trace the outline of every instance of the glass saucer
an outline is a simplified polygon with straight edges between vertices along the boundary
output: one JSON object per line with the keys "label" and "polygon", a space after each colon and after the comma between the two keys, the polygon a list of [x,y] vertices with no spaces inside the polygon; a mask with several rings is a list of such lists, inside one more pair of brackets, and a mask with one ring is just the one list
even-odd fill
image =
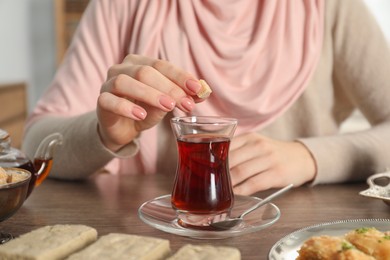
{"label": "glass saucer", "polygon": [[[178,235],[200,239],[222,239],[247,234],[263,229],[275,223],[280,217],[280,210],[276,205],[269,203],[255,210],[246,216],[241,224],[231,229],[218,231],[200,230],[185,228],[178,224],[175,211],[171,205],[171,195],[165,195],[148,201],[141,205],[138,211],[138,214],[141,220],[147,224],[157,229],[170,233]],[[254,205],[261,200],[260,198],[245,196],[235,196],[235,202],[231,214],[232,217],[237,216]]]}

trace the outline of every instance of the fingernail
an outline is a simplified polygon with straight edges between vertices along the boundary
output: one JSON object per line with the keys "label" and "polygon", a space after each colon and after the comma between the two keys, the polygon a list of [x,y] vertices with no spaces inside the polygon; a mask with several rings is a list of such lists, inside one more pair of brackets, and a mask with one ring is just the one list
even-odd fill
{"label": "fingernail", "polygon": [[133,107],[132,111],[132,115],[136,118],[135,119],[141,120],[145,119],[146,115],[146,111],[144,109],[137,107]]}
{"label": "fingernail", "polygon": [[175,106],[175,101],[171,98],[167,96],[163,95],[159,98],[159,102],[166,110],[171,111]]}
{"label": "fingernail", "polygon": [[196,94],[200,91],[201,87],[202,87],[198,81],[192,79],[188,79],[185,84],[186,84],[186,87],[195,94]]}
{"label": "fingernail", "polygon": [[183,108],[188,111],[188,112],[193,110],[194,106],[194,104],[192,100],[188,98],[182,98],[181,102],[180,103]]}

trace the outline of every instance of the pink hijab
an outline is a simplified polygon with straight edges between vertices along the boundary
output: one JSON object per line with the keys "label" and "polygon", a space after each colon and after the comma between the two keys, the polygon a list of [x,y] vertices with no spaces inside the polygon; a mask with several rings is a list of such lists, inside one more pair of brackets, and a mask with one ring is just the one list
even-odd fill
{"label": "pink hijab", "polygon": [[[206,80],[213,89],[213,93],[207,101],[196,105],[193,115],[217,115],[239,118],[239,124],[235,134],[257,130],[270,123],[287,109],[302,94],[316,67],[321,52],[324,17],[324,4],[322,0],[309,0],[291,1],[287,0],[269,1],[235,1],[206,0],[208,1],[158,1],[142,2],[139,8],[147,10],[139,21],[138,27],[140,31],[132,31],[136,36],[141,34],[141,38],[134,37],[135,41],[130,46],[130,52],[144,53],[168,60]],[[140,138],[142,162],[156,161],[156,143],[157,133],[155,128]],[[151,173],[156,171],[155,164],[144,164],[144,171]],[[184,115],[182,111],[176,110],[174,115]],[[147,34],[142,38],[143,33]]]}
{"label": "pink hijab", "polygon": [[[97,0],[92,2],[84,17],[68,54],[49,89],[42,98],[29,121],[29,124],[48,113],[73,116],[95,109],[100,86],[105,79],[107,68],[113,64],[121,61],[126,53],[135,53],[168,60],[178,66],[207,81],[213,89],[213,93],[209,99],[197,105],[193,115],[217,115],[239,118],[239,123],[236,134],[258,130],[269,124],[293,104],[305,89],[316,67],[321,52],[324,18],[324,0],[243,0],[166,0],[162,1],[110,0]],[[142,133],[140,140],[140,152],[134,158],[113,161],[107,166],[111,172],[124,173],[134,172],[155,173],[157,158],[157,127]],[[182,115],[182,111],[174,111],[174,115]]]}

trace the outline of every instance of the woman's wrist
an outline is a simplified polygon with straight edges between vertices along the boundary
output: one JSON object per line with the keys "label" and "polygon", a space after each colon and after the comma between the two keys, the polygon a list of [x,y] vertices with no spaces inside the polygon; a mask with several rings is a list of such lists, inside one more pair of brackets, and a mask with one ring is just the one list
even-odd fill
{"label": "woman's wrist", "polygon": [[128,143],[124,144],[118,144],[114,142],[111,141],[105,133],[105,132],[101,130],[100,124],[98,123],[97,127],[98,135],[100,139],[100,141],[105,148],[114,153],[118,152],[121,149],[133,140],[135,139],[130,140]]}

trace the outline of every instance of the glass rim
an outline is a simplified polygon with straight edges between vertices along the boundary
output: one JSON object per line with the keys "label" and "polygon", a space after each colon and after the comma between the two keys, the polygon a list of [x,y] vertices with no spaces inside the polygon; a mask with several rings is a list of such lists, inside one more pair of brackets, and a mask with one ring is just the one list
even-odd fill
{"label": "glass rim", "polygon": [[202,125],[200,124],[220,125],[228,125],[237,124],[238,120],[235,118],[228,117],[214,116],[178,116],[171,118],[170,122],[190,125],[193,124],[197,124]]}

